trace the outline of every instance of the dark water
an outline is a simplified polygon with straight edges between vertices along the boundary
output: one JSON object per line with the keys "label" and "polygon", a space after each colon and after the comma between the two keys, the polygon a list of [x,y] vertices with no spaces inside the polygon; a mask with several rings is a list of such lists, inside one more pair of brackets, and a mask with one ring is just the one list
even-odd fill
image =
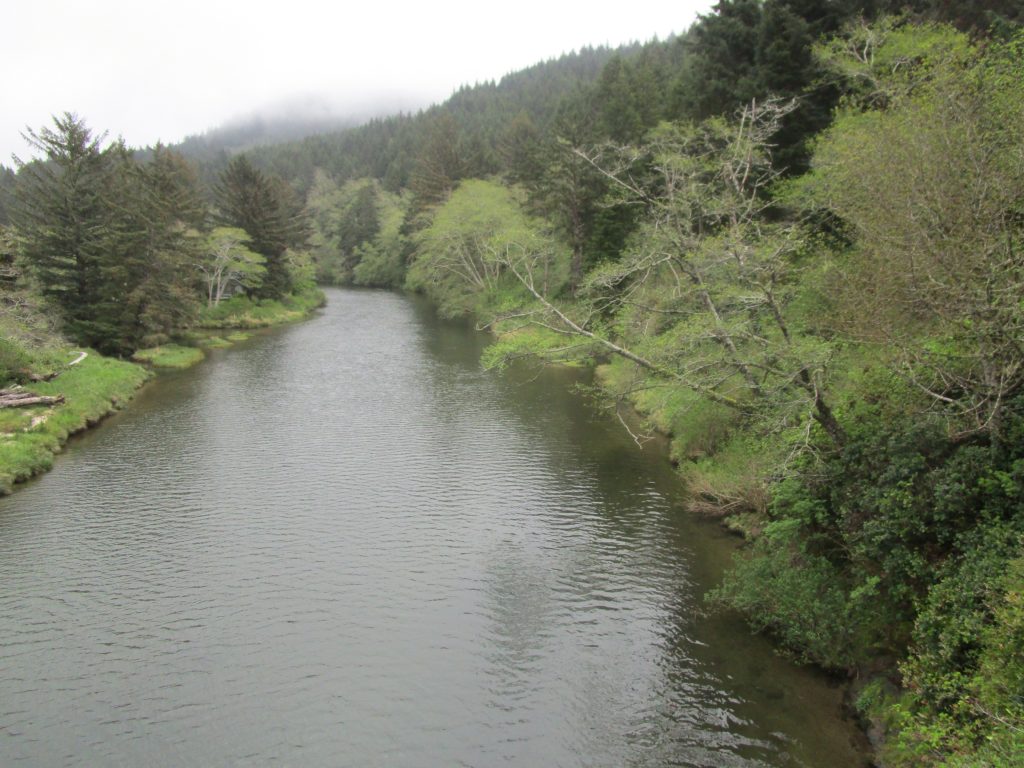
{"label": "dark water", "polygon": [[331,291],[329,306],[315,319],[220,352],[201,367],[150,384],[131,408],[72,444],[53,472],[0,502],[0,765],[637,766],[860,766],[851,727],[839,719],[840,693],[809,672],[791,667],[732,618],[704,614],[700,597],[719,574],[732,545],[715,527],[683,514],[679,486],[658,449],[638,450],[618,423],[571,391],[571,372],[493,374],[479,369],[482,336],[457,325],[438,323],[422,305],[389,293]]}

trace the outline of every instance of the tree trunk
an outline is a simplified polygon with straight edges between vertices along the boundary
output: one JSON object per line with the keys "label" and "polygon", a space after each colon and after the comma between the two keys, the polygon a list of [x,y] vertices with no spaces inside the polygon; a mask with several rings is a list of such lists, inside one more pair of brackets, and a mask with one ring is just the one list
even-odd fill
{"label": "tree trunk", "polygon": [[42,396],[24,390],[16,389],[0,390],[0,408],[15,407],[23,407],[35,405],[45,405],[49,406],[58,404],[64,402],[65,399],[63,395],[53,396]]}

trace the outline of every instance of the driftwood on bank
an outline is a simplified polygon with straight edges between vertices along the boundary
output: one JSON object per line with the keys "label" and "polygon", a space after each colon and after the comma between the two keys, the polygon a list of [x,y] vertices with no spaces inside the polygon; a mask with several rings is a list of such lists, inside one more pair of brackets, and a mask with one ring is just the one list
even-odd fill
{"label": "driftwood on bank", "polygon": [[0,389],[0,408],[15,407],[24,407],[36,405],[43,405],[50,406],[63,403],[65,399],[63,395],[51,396],[43,396],[18,388],[13,389]]}
{"label": "driftwood on bank", "polygon": [[27,380],[34,382],[47,382],[51,381],[60,375],[61,371],[54,371],[44,374],[28,373],[26,376]]}
{"label": "driftwood on bank", "polygon": [[53,371],[43,374],[34,373],[23,370],[22,373],[23,378],[29,381],[37,383],[40,382],[49,382],[56,378],[68,368],[78,364],[88,356],[88,352],[80,351],[75,359],[67,364],[65,369]]}

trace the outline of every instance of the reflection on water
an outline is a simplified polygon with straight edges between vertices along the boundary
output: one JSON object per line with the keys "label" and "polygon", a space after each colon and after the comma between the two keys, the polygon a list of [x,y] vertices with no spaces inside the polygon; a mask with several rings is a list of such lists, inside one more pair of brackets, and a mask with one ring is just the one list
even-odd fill
{"label": "reflection on water", "polygon": [[326,311],[307,323],[266,334],[148,387],[133,407],[74,443],[52,473],[0,502],[0,765],[210,765],[267,764],[379,766],[857,766],[852,729],[838,719],[840,694],[811,673],[793,668],[730,617],[704,615],[700,597],[717,576],[732,546],[716,528],[681,513],[678,484],[658,450],[638,451],[620,427],[574,394],[571,371],[498,375],[479,369],[483,337],[462,326],[438,322],[419,302],[384,292],[332,291]]}

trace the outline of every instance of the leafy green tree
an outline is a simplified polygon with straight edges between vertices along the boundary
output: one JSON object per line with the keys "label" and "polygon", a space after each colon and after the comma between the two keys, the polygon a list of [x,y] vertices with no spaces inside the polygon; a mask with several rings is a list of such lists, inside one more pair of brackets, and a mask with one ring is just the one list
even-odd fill
{"label": "leafy green tree", "polygon": [[513,191],[494,182],[478,180],[468,180],[459,185],[445,204],[437,209],[429,225],[416,235],[414,257],[407,276],[407,287],[426,293],[439,303],[443,313],[453,316],[467,314],[480,306],[482,301],[495,296],[510,288],[523,294],[515,280],[508,280],[507,269],[515,254],[526,255],[531,260],[540,287],[557,292],[566,283],[565,260],[560,258],[557,246],[523,210]]}
{"label": "leafy green tree", "polygon": [[237,228],[217,227],[207,236],[202,251],[203,258],[196,264],[204,283],[208,307],[216,307],[224,297],[237,289],[252,291],[258,288],[266,272],[264,257],[248,248],[249,236],[245,231]]}
{"label": "leafy green tree", "polygon": [[[607,146],[599,152],[577,154],[611,181],[622,202],[643,207],[645,214],[623,257],[591,272],[586,282],[586,302],[562,309],[521,271],[517,273],[542,306],[541,321],[635,363],[663,387],[683,387],[745,416],[776,419],[771,428],[817,422],[834,444],[842,444],[844,433],[827,399],[829,345],[795,324],[787,307],[794,294],[794,264],[802,248],[798,228],[769,219],[764,192],[778,176],[769,154],[770,140],[792,105],[785,102],[753,103],[734,124],[717,118],[699,125],[667,124],[658,129],[638,148]],[[604,324],[609,314],[616,318],[617,339]]]}
{"label": "leafy green tree", "polygon": [[943,55],[926,59],[921,66],[926,74],[909,90],[891,89],[894,95],[887,109],[868,112],[846,111],[823,139],[815,156],[814,195],[849,226],[855,239],[855,257],[844,279],[852,324],[858,334],[882,340],[898,351],[900,367],[950,419],[952,429],[965,435],[977,431],[999,434],[1003,406],[1024,388],[1024,318],[1019,299],[1024,293],[1024,255],[1018,245],[1024,237],[1019,190],[1024,186],[1024,169],[1020,149],[1024,144],[1024,81],[1018,76],[1024,38],[990,49],[984,57],[977,48],[965,58],[963,45],[940,49]]}

